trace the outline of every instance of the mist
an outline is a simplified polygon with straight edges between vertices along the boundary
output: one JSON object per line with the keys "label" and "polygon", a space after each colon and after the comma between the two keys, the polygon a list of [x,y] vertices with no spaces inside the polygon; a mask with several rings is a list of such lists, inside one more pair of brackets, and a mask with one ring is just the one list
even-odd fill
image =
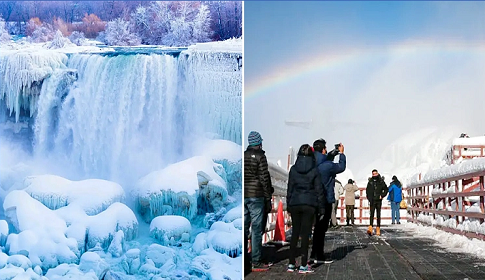
{"label": "mist", "polygon": [[[344,143],[348,161],[348,166],[355,174],[381,156],[382,152],[388,145],[402,136],[422,129],[431,128],[448,131],[453,128],[457,138],[462,131],[474,137],[485,134],[485,126],[481,121],[482,109],[485,103],[485,84],[483,80],[485,73],[485,55],[472,48],[464,46],[460,49],[440,50],[439,45],[426,47],[411,47],[405,51],[390,50],[379,54],[372,52],[355,58],[341,65],[307,75],[293,82],[285,84],[257,98],[245,101],[245,135],[251,130],[258,130],[264,138],[263,146],[269,158],[285,160],[289,145],[297,148],[304,143],[311,143],[319,137],[326,139],[328,148],[339,142]],[[285,120],[312,121],[310,128],[292,127],[285,125]]]}

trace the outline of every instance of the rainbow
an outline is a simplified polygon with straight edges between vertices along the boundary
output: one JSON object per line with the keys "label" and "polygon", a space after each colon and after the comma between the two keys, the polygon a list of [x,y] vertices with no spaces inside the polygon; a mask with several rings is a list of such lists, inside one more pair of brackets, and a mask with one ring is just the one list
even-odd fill
{"label": "rainbow", "polygon": [[315,56],[308,60],[287,67],[271,73],[251,83],[245,81],[244,86],[244,98],[246,102],[260,96],[272,92],[276,88],[281,86],[298,80],[303,77],[316,73],[333,69],[340,66],[347,65],[360,59],[377,57],[384,54],[401,55],[407,55],[419,53],[476,53],[481,55],[485,55],[485,43],[475,44],[449,41],[445,42],[440,42],[428,40],[421,40],[419,41],[408,41],[385,48],[381,48],[369,50],[355,49],[339,53],[329,54],[327,53]]}

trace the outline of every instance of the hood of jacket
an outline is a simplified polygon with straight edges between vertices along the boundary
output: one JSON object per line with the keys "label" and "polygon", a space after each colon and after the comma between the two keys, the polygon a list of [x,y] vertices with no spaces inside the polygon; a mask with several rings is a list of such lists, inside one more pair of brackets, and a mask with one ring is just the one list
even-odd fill
{"label": "hood of jacket", "polygon": [[400,182],[401,181],[393,181],[392,180],[391,185],[396,185],[396,187],[401,188],[402,186]]}
{"label": "hood of jacket", "polygon": [[[379,181],[384,181],[385,177],[384,179],[384,176],[378,175],[376,181],[376,182]],[[374,181],[373,177],[369,177],[369,181]]]}
{"label": "hood of jacket", "polygon": [[298,157],[294,166],[296,171],[301,174],[306,174],[312,170],[315,166],[315,161],[313,157],[307,156],[298,156]]}

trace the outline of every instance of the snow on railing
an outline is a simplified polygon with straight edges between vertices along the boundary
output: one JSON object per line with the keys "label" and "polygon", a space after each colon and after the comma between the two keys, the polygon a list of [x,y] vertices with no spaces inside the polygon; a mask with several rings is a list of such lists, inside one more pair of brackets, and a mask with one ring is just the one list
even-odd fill
{"label": "snow on railing", "polygon": [[485,166],[485,158],[475,158],[463,162],[459,164],[448,166],[428,172],[419,181],[420,176],[416,176],[410,180],[407,187],[408,191],[408,204],[409,220],[413,222],[419,222],[426,223],[452,233],[465,235],[466,237],[478,238],[485,240],[485,215],[484,206],[485,190],[484,186]]}

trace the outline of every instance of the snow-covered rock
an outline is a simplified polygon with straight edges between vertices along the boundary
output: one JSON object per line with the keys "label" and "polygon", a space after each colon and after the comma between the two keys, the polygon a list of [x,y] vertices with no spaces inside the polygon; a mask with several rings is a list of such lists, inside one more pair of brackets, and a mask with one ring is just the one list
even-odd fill
{"label": "snow-covered rock", "polygon": [[108,252],[114,257],[120,257],[123,253],[123,245],[124,235],[123,231],[119,230],[115,235],[109,247],[108,248]]}
{"label": "snow-covered rock", "polygon": [[208,157],[197,156],[168,166],[161,170],[153,172],[140,179],[137,184],[134,194],[137,198],[138,210],[144,217],[148,223],[155,217],[161,215],[164,211],[164,206],[170,206],[174,215],[180,215],[190,219],[194,218],[197,213],[197,206],[196,193],[199,189],[198,171],[202,171],[204,174],[205,186],[209,185],[210,191],[213,192],[212,196],[217,197],[224,201],[227,197],[226,183],[216,170],[223,170],[222,166],[214,162]]}
{"label": "snow-covered rock", "polygon": [[190,221],[186,218],[181,216],[160,216],[153,219],[150,225],[150,235],[155,238],[161,241],[163,245],[168,245],[171,241],[169,240],[180,241],[184,233],[190,234],[192,229]]}
{"label": "snow-covered rock", "polygon": [[164,246],[157,244],[154,244],[150,245],[146,252],[146,259],[148,259],[152,260],[155,267],[160,268],[166,264],[168,262],[175,263],[176,261],[176,253],[174,249]]}
{"label": "snow-covered rock", "polygon": [[99,279],[102,279],[110,267],[108,263],[100,257],[97,253],[91,252],[85,252],[81,257],[79,265],[79,270],[85,273],[92,271],[96,274]]}
{"label": "snow-covered rock", "polygon": [[126,252],[126,254],[121,258],[123,258],[121,264],[123,268],[127,274],[135,274],[137,273],[139,269],[141,264],[140,253],[140,249],[131,249]]}
{"label": "snow-covered rock", "polygon": [[231,257],[235,257],[239,256],[242,252],[242,242],[241,238],[242,234],[242,230],[236,229],[232,223],[217,222],[212,225],[210,230],[207,234],[207,244],[211,247],[216,251],[220,253],[225,254]]}
{"label": "snow-covered rock", "polygon": [[122,202],[125,195],[123,188],[119,184],[105,180],[93,179],[78,181],[73,181],[54,175],[43,175],[39,176],[29,176],[24,181],[25,191],[33,197],[41,202],[50,209],[53,210],[72,204],[76,204],[89,215],[95,215],[107,209],[112,204],[116,202]]}
{"label": "snow-covered rock", "polygon": [[231,258],[224,254],[220,254],[212,249],[207,249],[202,251],[200,255],[194,258],[190,266],[190,270],[197,275],[202,275],[210,279],[216,280],[233,279],[240,279],[242,272],[242,257],[240,256],[236,258]]}
{"label": "snow-covered rock", "polygon": [[74,264],[61,264],[54,268],[48,270],[45,276],[50,280],[99,280],[99,279],[94,270],[88,271],[90,272],[85,273],[80,270],[78,265]]}
{"label": "snow-covered rock", "polygon": [[236,206],[238,207],[233,208],[226,213],[222,220],[223,221],[227,223],[233,222],[234,220],[239,219],[242,217],[242,205]]}
{"label": "snow-covered rock", "polygon": [[242,146],[231,141],[219,139],[212,140],[200,141],[197,151],[201,151],[199,155],[209,157],[214,160],[214,162],[221,164],[225,170],[226,176],[227,187],[229,194],[231,194],[237,191],[241,192],[242,164]]}
{"label": "snow-covered rock", "polygon": [[[88,216],[79,206],[71,205],[53,211],[31,197],[24,191],[11,191],[4,200],[4,208],[7,219],[16,229],[20,233],[7,235],[6,249],[9,254],[23,254],[29,257],[33,265],[39,265],[45,270],[55,267],[61,263],[77,263],[80,255],[87,249],[93,248],[99,244],[105,251],[113,241],[113,237],[117,237],[111,249],[114,253],[120,253],[120,246],[124,240],[131,240],[137,236],[138,223],[132,210],[125,205],[117,202],[109,206],[105,211],[93,216]],[[69,216],[69,223],[64,219]]]}

